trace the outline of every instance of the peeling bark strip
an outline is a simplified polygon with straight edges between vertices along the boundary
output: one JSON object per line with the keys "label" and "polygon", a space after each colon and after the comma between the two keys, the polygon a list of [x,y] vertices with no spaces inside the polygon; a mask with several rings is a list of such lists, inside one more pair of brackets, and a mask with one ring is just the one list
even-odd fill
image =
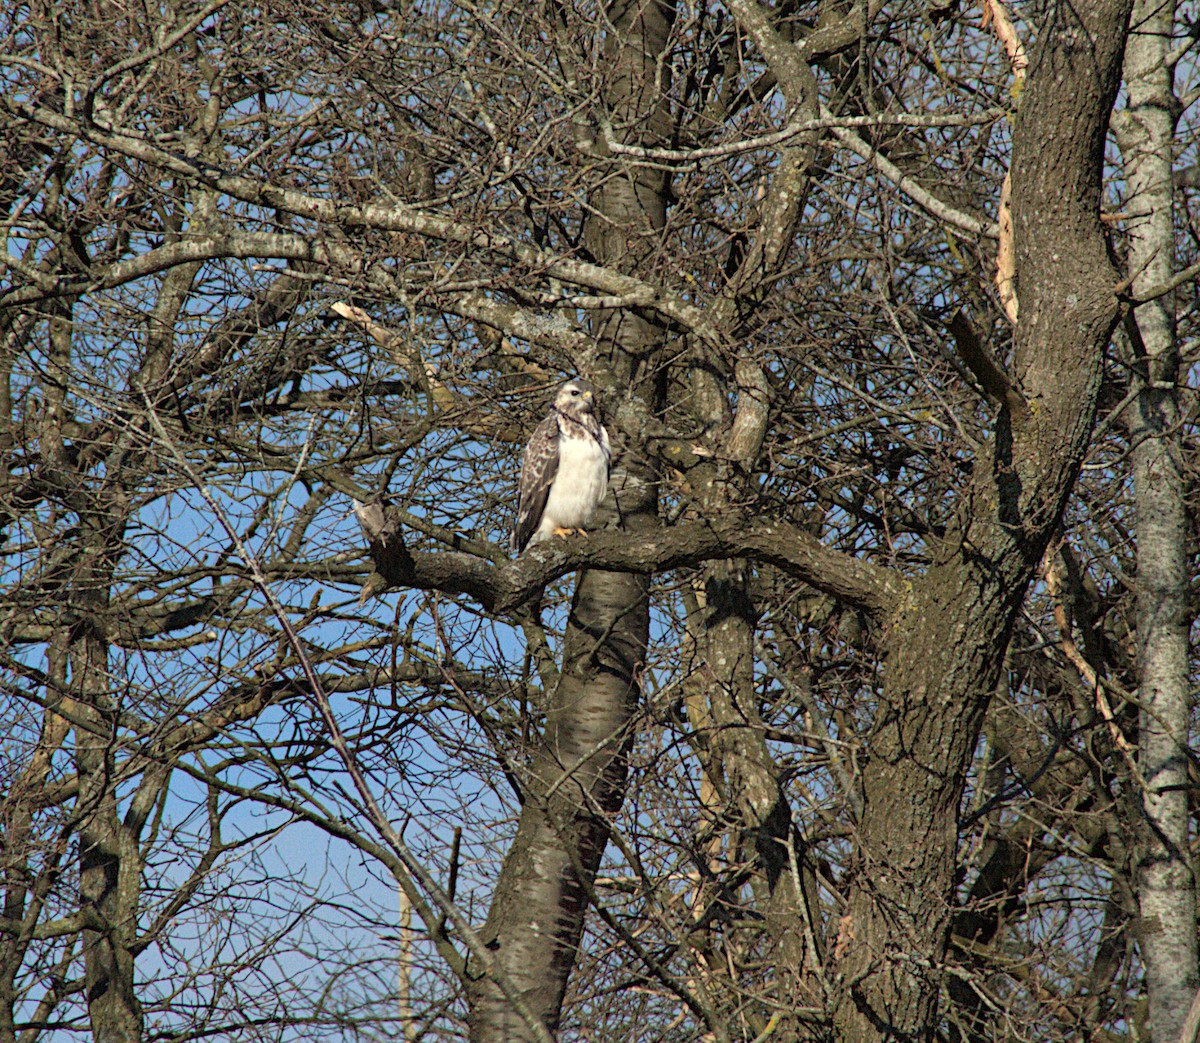
{"label": "peeling bark strip", "polygon": [[835,1014],[836,1036],[845,1043],[933,1039],[938,1021],[937,999],[948,942],[956,860],[956,825],[966,770],[1022,598],[1073,486],[1094,422],[1104,350],[1117,319],[1116,276],[1108,260],[1099,215],[1103,145],[1117,87],[1131,0],[1105,0],[1082,5],[1054,2],[1044,13],[1014,134],[1012,201],[1021,307],[1012,377],[1029,410],[1024,414],[1001,409],[987,458],[976,467],[971,496],[975,509],[946,540],[947,554],[915,583],[884,639],[888,651],[880,703],[870,740],[871,758],[863,769],[864,811],[859,826],[855,874],[838,944],[841,993]]}

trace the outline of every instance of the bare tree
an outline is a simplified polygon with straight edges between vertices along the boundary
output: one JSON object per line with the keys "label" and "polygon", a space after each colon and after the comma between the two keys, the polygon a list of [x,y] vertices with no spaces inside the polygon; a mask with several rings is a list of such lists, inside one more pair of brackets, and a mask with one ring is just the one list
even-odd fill
{"label": "bare tree", "polygon": [[[1022,7],[895,4],[292,4],[252,11],[218,0],[155,6],[31,5],[3,16],[3,216],[8,248],[0,285],[4,752],[0,1039],[402,1035],[424,1039],[994,1040],[1176,1038],[1195,987],[1188,692],[1194,687],[1194,419],[1196,199],[1183,170],[1194,159],[1194,61],[1183,13],[1127,0]],[[596,381],[616,451],[612,495],[592,533],[509,556],[503,551],[518,452],[560,379],[579,372]]]}

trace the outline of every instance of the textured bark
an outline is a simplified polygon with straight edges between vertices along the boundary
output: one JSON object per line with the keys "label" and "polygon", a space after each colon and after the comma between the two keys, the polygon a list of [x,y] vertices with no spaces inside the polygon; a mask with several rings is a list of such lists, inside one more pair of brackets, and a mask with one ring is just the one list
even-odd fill
{"label": "textured bark", "polygon": [[[528,776],[517,834],[503,866],[483,933],[500,973],[516,986],[551,1032],[556,1028],[583,927],[591,885],[608,839],[611,819],[623,802],[626,765],[649,634],[649,582],[644,574],[589,571],[581,571],[569,619],[560,678],[549,702],[543,746]],[[659,62],[674,16],[672,6],[618,2],[607,9],[612,31],[605,47],[607,66],[613,71],[608,100],[615,125],[633,127],[638,143],[662,142],[668,129]],[[612,171],[595,194],[594,205],[601,217],[588,223],[587,245],[598,261],[631,273],[648,260],[666,217],[667,177],[655,171]],[[612,399],[629,386],[654,389],[639,370],[654,359],[664,336],[659,324],[621,311],[600,318],[595,335],[609,380],[601,381]],[[657,487],[642,455],[632,450],[614,460],[614,491],[622,528],[635,534],[657,526]],[[532,1039],[531,1027],[516,1016],[492,982],[480,979],[469,990],[471,1038],[479,1043]],[[652,390],[643,390],[649,410],[657,407]]]}
{"label": "textured bark", "polygon": [[108,496],[93,494],[78,473],[78,458],[68,447],[64,432],[73,407],[67,392],[72,386],[73,324],[72,303],[58,302],[51,322],[48,370],[55,380],[48,384],[40,434],[46,486],[54,500],[68,504],[80,518],[74,550],[58,574],[66,598],[50,646],[51,674],[60,686],[62,716],[74,724],[74,759],[79,781],[74,813],[78,820],[79,907],[84,928],[81,933],[85,996],[92,1035],[98,1043],[136,1043],[142,1038],[143,1018],[135,987],[134,962],[141,867],[137,841],[120,820],[117,798],[114,685],[108,662],[109,647],[104,632],[115,561],[123,542],[125,522],[119,504],[117,468],[113,468]]}
{"label": "textured bark", "polygon": [[777,568],[882,618],[886,616],[904,588],[898,576],[869,562],[834,551],[797,525],[756,517],[751,519],[732,509],[721,516],[648,529],[634,542],[619,534],[596,531],[588,536],[535,547],[517,560],[498,567],[470,553],[409,551],[403,540],[403,518],[380,503],[370,503],[356,511],[370,546],[375,573],[368,582],[369,592],[406,587],[469,594],[486,610],[500,615],[533,598],[547,584],[581,567],[650,574],[718,559],[746,557]]}
{"label": "textured bark", "polygon": [[[767,743],[754,678],[754,638],[756,623],[746,561],[712,563],[704,568],[705,608],[699,647],[703,650],[702,668],[710,729],[705,775],[716,783],[726,819],[732,823],[738,859],[754,867],[758,913],[762,916],[772,948],[769,960],[776,968],[787,1004],[810,1007],[821,1003],[820,993],[806,996],[800,991],[804,974],[818,964],[819,954],[808,950],[817,940],[810,927],[815,921],[815,884],[794,824],[781,773]],[[798,1030],[785,1015],[776,1028],[785,1034]]]}
{"label": "textured bark", "polygon": [[[771,948],[766,959],[778,969],[780,995],[788,998],[775,1012],[775,1030],[786,1038],[801,1030],[786,1015],[787,1006],[819,1006],[823,996],[803,993],[804,976],[820,966],[814,877],[795,825],[782,771],[767,742],[755,679],[757,614],[753,600],[751,561],[734,558],[705,564],[700,573],[703,587],[693,639],[700,656],[698,684],[694,683],[689,710],[704,756],[704,778],[731,829],[735,860],[752,867],[757,914],[762,916]],[[729,361],[708,354],[698,343],[688,373],[686,404],[701,431],[728,433],[710,447],[714,457],[689,471],[689,481],[706,518],[731,518],[748,494],[744,476],[754,471],[768,424],[769,384],[754,357],[740,358],[731,366],[739,398],[736,413],[730,407],[731,384],[717,378]],[[735,340],[748,325],[786,263],[807,194],[816,139],[804,135],[780,151],[778,164],[763,190],[762,220],[714,310],[722,327]],[[817,84],[806,54],[773,27],[768,9],[755,0],[735,0],[729,7],[737,22],[762,51],[791,112],[817,116]],[[753,1013],[741,1013],[761,1032],[768,1018],[765,1009],[757,1022]]]}
{"label": "textured bark", "polygon": [[[142,869],[136,836],[121,819],[117,804],[115,750],[107,720],[112,703],[107,643],[97,634],[94,615],[86,611],[67,637],[74,717],[89,722],[90,728],[76,728],[75,758],[80,780],[80,907],[94,925],[82,932],[85,990],[93,1037],[99,1043],[136,1043],[142,1039],[143,1017],[135,986],[135,952]],[[93,610],[106,600],[107,579],[96,570],[87,569],[79,600]]]}
{"label": "textured bark", "polygon": [[[506,857],[483,936],[500,968],[552,1031],[556,1025],[586,914],[589,889],[608,837],[610,817],[621,805],[626,755],[632,735],[630,724],[638,704],[637,674],[644,657],[648,633],[648,582],[639,576],[591,571],[582,574],[574,599],[564,650],[564,670],[548,707],[544,745],[529,774],[516,838]],[[533,1038],[530,1027],[513,1012],[498,989],[483,978],[472,988],[470,1022],[473,1040],[523,1040]],[[630,525],[647,516],[646,502],[638,504]]]}
{"label": "textured bark", "polygon": [[843,1042],[932,1039],[938,1022],[937,999],[952,910],[958,811],[968,765],[1019,606],[1077,475],[1094,420],[1105,347],[1117,318],[1116,275],[1108,261],[1099,210],[1104,139],[1119,77],[1129,0],[1113,0],[1081,6],[1055,2],[1045,11],[1013,140],[1012,195],[1021,304],[1012,378],[1021,399],[1001,406],[988,456],[979,461],[958,531],[948,534],[940,556],[903,601],[884,636],[887,661],[863,779],[864,802],[849,901],[834,948],[843,985],[835,1014],[835,1032]]}
{"label": "textured bark", "polygon": [[[1179,359],[1174,328],[1174,293],[1138,306],[1133,315],[1138,396],[1128,414],[1137,519],[1137,611],[1139,690],[1139,765],[1145,788],[1141,793],[1144,832],[1138,869],[1139,941],[1145,972],[1151,1039],[1159,1043],[1178,1040],[1197,984],[1196,902],[1188,838],[1188,607],[1187,524],[1178,396]],[[1172,158],[1177,106],[1173,84],[1173,66],[1167,64],[1175,4],[1137,0],[1124,62],[1129,104],[1113,121],[1126,167],[1129,259],[1133,296],[1169,281],[1174,273]]]}
{"label": "textured bark", "polygon": [[[714,818],[728,823],[729,858],[752,869],[756,911],[763,919],[771,947],[768,959],[777,969],[786,1005],[819,1006],[822,995],[802,993],[803,975],[821,964],[814,931],[815,883],[795,826],[781,771],[769,747],[759,705],[755,674],[757,613],[753,602],[750,561],[734,559],[703,564],[689,627],[691,644],[698,652],[696,672],[689,682],[689,718],[697,733],[706,790],[712,794]],[[740,477],[753,468],[766,426],[768,390],[764,383],[756,400],[744,394],[736,418],[728,406],[727,390],[712,377],[719,367],[715,359],[690,367],[685,403],[701,430],[730,432],[711,460],[693,469],[688,476],[706,517],[727,516],[746,491]],[[775,1028],[786,1036],[799,1030],[783,1013]],[[775,269],[758,264],[759,279]],[[768,1014],[762,1011],[757,1027],[765,1026]],[[712,842],[721,846],[720,834]]]}

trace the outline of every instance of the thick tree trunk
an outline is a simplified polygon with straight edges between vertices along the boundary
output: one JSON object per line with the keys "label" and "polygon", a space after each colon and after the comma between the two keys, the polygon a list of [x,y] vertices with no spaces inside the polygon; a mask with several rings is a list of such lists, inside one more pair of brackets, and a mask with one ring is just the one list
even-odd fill
{"label": "thick tree trunk", "polygon": [[945,539],[939,556],[896,611],[884,639],[887,657],[880,699],[863,776],[864,802],[847,910],[840,923],[835,953],[843,986],[835,1014],[835,1033],[842,1042],[932,1039],[938,1022],[937,999],[952,913],[958,811],[968,765],[1019,606],[1072,487],[1093,426],[1104,351],[1117,317],[1116,276],[1108,260],[1099,214],[1104,139],[1119,79],[1130,0],[1105,0],[1085,5],[1054,3],[1045,10],[1014,135],[1012,191],[1020,301],[1011,398],[998,418],[990,452],[978,461],[960,529]]}
{"label": "thick tree trunk", "polygon": [[[544,746],[530,773],[516,839],[508,852],[483,934],[499,967],[552,1032],[555,1028],[583,926],[590,886],[607,842],[610,816],[621,806],[632,720],[638,705],[637,675],[644,658],[648,634],[648,586],[645,577],[590,571],[581,575],[572,607],[564,653],[564,668],[548,709]],[[481,979],[471,994],[471,1035],[476,1041],[520,1041],[534,1038],[530,1027],[510,1007],[496,986]],[[636,505],[635,519],[653,521],[652,501]]]}
{"label": "thick tree trunk", "polygon": [[[646,576],[590,571],[581,572],[569,620],[560,680],[548,706],[544,746],[530,773],[516,838],[505,859],[483,936],[494,953],[498,969],[519,989],[550,1032],[556,1028],[583,927],[591,884],[607,843],[611,818],[623,803],[626,762],[649,635],[649,586]],[[630,136],[640,144],[662,144],[669,131],[659,63],[675,14],[670,4],[645,5],[620,1],[607,9],[611,35],[604,50],[612,76],[608,99],[613,125],[634,128]],[[621,271],[634,272],[654,254],[655,234],[664,227],[668,184],[664,174],[638,167],[630,171],[605,170],[592,203],[600,216],[587,222],[587,244],[596,260]],[[662,329],[640,317],[617,311],[599,320],[595,337],[611,377],[601,392],[615,397],[634,387],[651,409],[657,408],[652,384],[641,379],[661,347]],[[615,461],[614,489],[622,527],[634,533],[657,526],[656,483],[637,447],[628,447]],[[531,1027],[515,1015],[493,983],[482,979],[470,991],[470,1033],[477,1043],[531,1040]]]}
{"label": "thick tree trunk", "polygon": [[[1139,689],[1139,765],[1145,788],[1141,794],[1145,828],[1138,870],[1138,895],[1142,928],[1138,936],[1145,972],[1151,1039],[1157,1043],[1171,1043],[1179,1038],[1197,982],[1196,901],[1188,832],[1188,617],[1187,522],[1177,389],[1179,363],[1174,324],[1173,293],[1139,306],[1135,312],[1138,396],[1128,414],[1137,516],[1137,606]],[[1125,62],[1125,77],[1130,103],[1113,121],[1126,167],[1129,254],[1128,263],[1135,298],[1174,276],[1174,241],[1172,163],[1177,106],[1173,85],[1173,67],[1166,64],[1174,17],[1174,3],[1137,0]]]}

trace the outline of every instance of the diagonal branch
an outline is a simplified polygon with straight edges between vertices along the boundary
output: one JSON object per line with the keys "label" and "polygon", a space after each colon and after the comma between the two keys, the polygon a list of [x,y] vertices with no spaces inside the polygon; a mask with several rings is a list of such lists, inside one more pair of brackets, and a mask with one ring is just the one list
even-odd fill
{"label": "diagonal branch", "polygon": [[83,138],[91,143],[147,163],[255,206],[354,231],[368,228],[381,231],[402,232],[455,243],[540,271],[543,275],[621,298],[626,306],[643,308],[681,325],[709,342],[720,344],[724,338],[704,310],[659,285],[529,244],[493,230],[468,225],[425,209],[402,204],[346,204],[230,172],[200,158],[193,159],[159,147],[140,136],[121,129],[85,122],[34,104],[0,95],[0,110],[17,119]]}
{"label": "diagonal branch", "polygon": [[[997,238],[999,234],[998,224],[983,221],[955,207],[941,199],[864,140],[852,130],[845,127],[833,126],[830,131],[844,146],[870,164],[902,193],[932,216],[950,226],[977,238]],[[833,114],[822,104],[821,113],[822,118],[833,120]]]}
{"label": "diagonal branch", "polygon": [[331,745],[351,779],[372,825],[403,868],[398,880],[410,900],[428,918],[427,926],[434,932],[431,912],[425,898],[450,920],[480,968],[496,985],[539,1043],[553,1043],[548,1031],[506,975],[498,972],[496,961],[468,918],[440,885],[394,827],[378,803],[354,752],[347,742],[331,706],[329,697],[301,639],[291,624],[290,617],[276,596],[256,557],[246,546],[221,507],[162,426],[147,396],[146,405],[156,433],[181,469],[186,473],[236,548],[250,572],[256,586],[275,616],[300,664],[310,695],[323,722]]}

